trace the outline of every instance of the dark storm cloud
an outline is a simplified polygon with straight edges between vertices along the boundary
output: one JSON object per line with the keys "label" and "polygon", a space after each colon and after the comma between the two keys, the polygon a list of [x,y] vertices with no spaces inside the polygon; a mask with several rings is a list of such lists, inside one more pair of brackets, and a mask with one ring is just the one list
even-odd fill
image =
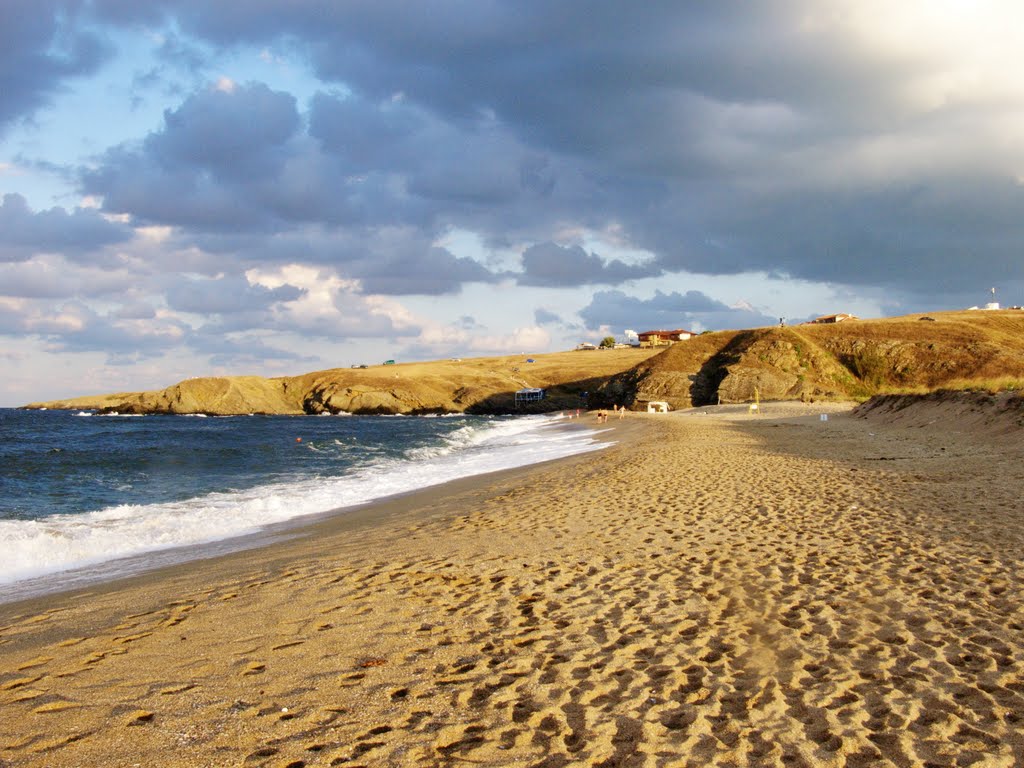
{"label": "dark storm cloud", "polygon": [[578,312],[590,330],[605,326],[615,329],[631,329],[636,331],[680,328],[689,330],[691,325],[700,324],[702,328],[712,330],[753,327],[773,324],[778,321],[748,308],[732,308],[698,291],[664,293],[658,290],[651,299],[642,299],[617,290],[594,293],[591,303]]}
{"label": "dark storm cloud", "polygon": [[[184,51],[201,66],[201,47],[266,46],[308,56],[318,76],[333,89],[308,104],[308,134],[290,97],[253,85],[196,95],[168,114],[165,126],[138,146],[113,149],[84,180],[85,191],[104,196],[107,209],[190,229],[225,232],[280,232],[310,222],[348,228],[354,240],[386,225],[416,228],[427,243],[452,226],[473,231],[492,248],[556,240],[561,226],[598,231],[614,224],[620,242],[655,254],[647,269],[712,274],[761,273],[871,288],[887,285],[905,296],[949,296],[966,281],[1021,282],[1023,266],[1012,250],[1024,220],[1015,149],[986,139],[986,127],[1002,124],[1016,106],[976,95],[968,105],[921,100],[913,89],[936,74],[939,53],[871,44],[846,16],[814,0],[784,0],[760,5],[731,0],[710,4],[646,3],[640,9],[617,2],[448,2],[338,4],[319,0],[254,6],[241,0],[138,2],[95,0],[94,13],[111,24],[173,26],[168,52]],[[639,267],[597,262],[571,248],[546,261],[524,261],[521,285],[573,286],[630,279]],[[361,265],[366,284],[398,294],[413,282]],[[416,258],[439,264],[438,255],[424,248]],[[473,278],[471,265],[456,261],[451,268]],[[457,290],[443,280],[427,293]],[[921,162],[920,139],[930,148]],[[871,155],[889,142],[888,154]]]}
{"label": "dark storm cloud", "polygon": [[63,208],[55,207],[48,210],[35,212],[30,209],[24,197],[15,193],[4,194],[0,207],[0,262],[23,261],[38,253],[59,252],[70,260],[84,260],[95,257],[95,252],[106,246],[125,242],[133,238],[132,230],[125,225],[108,221],[95,210],[78,208],[69,213]]}
{"label": "dark storm cloud", "polygon": [[[652,249],[666,268],[725,273],[762,269],[809,279],[865,284],[894,283],[909,291],[940,292],[944,284],[977,275],[980,281],[1020,268],[1006,250],[1018,237],[1019,191],[990,175],[980,196],[922,208],[893,206],[891,181],[850,178],[847,191],[820,185],[811,172],[820,162],[853,151],[874,137],[920,130],[905,92],[909,83],[936,65],[928,56],[868,51],[833,12],[817,3],[795,0],[760,6],[732,1],[697,7],[668,3],[645,4],[642,10],[619,3],[512,4],[451,2],[422,5],[382,2],[347,9],[330,24],[316,23],[326,9],[316,2],[252,15],[227,2],[204,14],[189,2],[182,16],[184,27],[218,43],[267,41],[283,30],[307,40],[319,75],[349,86],[366,103],[382,102],[398,94],[449,124],[465,126],[494,119],[531,150],[572,160],[598,189],[597,201],[568,197],[551,202],[569,220],[614,213],[633,243]],[[464,166],[446,164],[451,172],[434,177],[495,205],[507,205],[506,187],[459,183]],[[940,169],[937,174],[912,174],[908,188],[939,197],[954,194],[963,178]],[[374,167],[410,170],[400,153],[387,159],[373,138],[364,157],[377,158]],[[452,190],[410,173],[413,193],[453,199]],[[389,124],[378,135],[400,145],[408,126]],[[485,236],[500,239],[499,222],[476,219],[493,227]],[[970,239],[974,247],[970,260],[955,245]],[[945,207],[958,212],[951,220],[943,216]],[[1014,215],[991,217],[992,208]]]}
{"label": "dark storm cloud", "polygon": [[0,11],[0,136],[13,121],[28,117],[51,100],[69,79],[95,72],[112,52],[96,32],[77,23],[84,14],[84,3],[71,1],[5,0]]}
{"label": "dark storm cloud", "polygon": [[615,284],[630,280],[661,275],[662,269],[646,265],[628,265],[619,260],[608,261],[593,253],[588,254],[579,246],[563,247],[551,242],[547,242],[532,246],[523,253],[522,260],[523,272],[517,278],[517,282],[522,285],[553,287],[567,287],[591,284]]}

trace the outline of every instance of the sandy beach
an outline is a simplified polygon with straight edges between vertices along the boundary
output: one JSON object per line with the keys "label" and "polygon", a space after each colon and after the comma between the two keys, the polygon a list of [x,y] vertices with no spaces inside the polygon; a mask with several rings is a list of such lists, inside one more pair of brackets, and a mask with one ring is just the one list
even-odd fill
{"label": "sandy beach", "polygon": [[615,445],[599,453],[450,484],[318,523],[296,538],[270,547],[173,568],[82,592],[0,606],[0,766],[530,766],[1011,766],[1024,764],[1024,508],[1021,433],[936,413],[934,419],[855,418],[843,406],[766,404],[759,417],[738,406],[608,420]]}

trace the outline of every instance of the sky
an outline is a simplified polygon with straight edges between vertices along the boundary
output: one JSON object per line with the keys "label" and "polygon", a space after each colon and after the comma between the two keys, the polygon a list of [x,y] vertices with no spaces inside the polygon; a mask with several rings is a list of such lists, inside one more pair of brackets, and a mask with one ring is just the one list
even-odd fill
{"label": "sky", "polygon": [[996,300],[1005,306],[1024,304],[1024,6],[1016,0],[722,0],[710,3],[525,0],[217,0],[1,0],[0,16],[0,406],[91,394],[161,388],[191,376],[248,374],[276,376],[365,363],[544,352],[650,329],[720,330],[792,323],[840,311],[871,317],[965,308]]}

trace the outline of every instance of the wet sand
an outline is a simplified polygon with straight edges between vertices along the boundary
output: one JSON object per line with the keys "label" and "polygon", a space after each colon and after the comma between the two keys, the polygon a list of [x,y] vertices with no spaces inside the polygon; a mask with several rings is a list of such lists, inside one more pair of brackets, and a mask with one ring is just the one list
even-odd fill
{"label": "wet sand", "polygon": [[888,417],[857,419],[825,406],[766,406],[759,417],[735,408],[608,420],[617,444],[603,452],[462,482],[386,502],[312,527],[299,539],[74,593],[0,607],[0,765],[5,766],[602,766],[1010,766],[1024,764],[1024,507],[1021,432],[957,431],[951,422],[901,424]]}

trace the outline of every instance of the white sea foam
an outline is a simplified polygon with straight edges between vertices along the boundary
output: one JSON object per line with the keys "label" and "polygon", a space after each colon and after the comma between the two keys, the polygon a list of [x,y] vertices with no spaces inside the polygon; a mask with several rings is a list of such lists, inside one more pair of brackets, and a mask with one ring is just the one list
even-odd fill
{"label": "white sea foam", "polygon": [[178,502],[147,505],[123,505],[76,515],[56,515],[36,520],[0,520],[0,538],[5,553],[0,562],[0,586],[129,557],[234,538],[261,531],[269,526],[302,517],[344,508],[470,476],[517,467],[599,449],[607,444],[596,441],[596,431],[557,428],[557,417],[525,417],[520,419],[488,422],[471,422],[453,431],[436,447],[409,450],[403,458],[382,460],[338,478],[311,478],[228,493],[215,493]]}

